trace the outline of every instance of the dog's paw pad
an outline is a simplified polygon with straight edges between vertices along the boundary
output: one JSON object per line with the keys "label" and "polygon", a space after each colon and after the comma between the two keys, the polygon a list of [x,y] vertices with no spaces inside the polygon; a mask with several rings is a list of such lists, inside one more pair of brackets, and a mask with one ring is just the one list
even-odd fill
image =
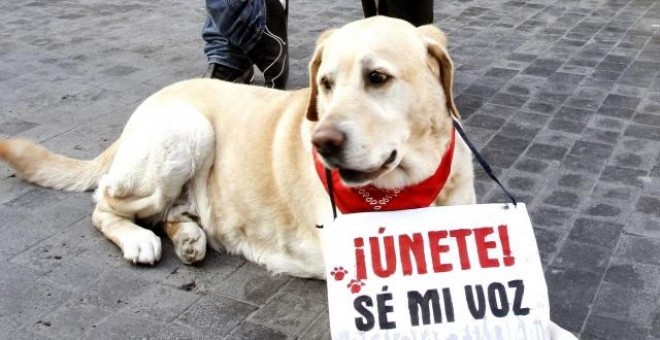
{"label": "dog's paw pad", "polygon": [[186,264],[191,264],[200,261],[205,257],[206,249],[206,235],[197,225],[189,224],[183,224],[174,237],[173,240],[175,251],[180,260]]}

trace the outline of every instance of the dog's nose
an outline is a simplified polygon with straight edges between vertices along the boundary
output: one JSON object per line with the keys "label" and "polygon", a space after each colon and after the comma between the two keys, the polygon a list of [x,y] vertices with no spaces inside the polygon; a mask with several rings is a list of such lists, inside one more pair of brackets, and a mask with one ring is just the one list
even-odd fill
{"label": "dog's nose", "polygon": [[316,147],[319,154],[326,157],[335,155],[341,151],[343,145],[346,138],[345,134],[341,131],[336,128],[332,127],[320,127],[313,133],[312,138],[312,144]]}

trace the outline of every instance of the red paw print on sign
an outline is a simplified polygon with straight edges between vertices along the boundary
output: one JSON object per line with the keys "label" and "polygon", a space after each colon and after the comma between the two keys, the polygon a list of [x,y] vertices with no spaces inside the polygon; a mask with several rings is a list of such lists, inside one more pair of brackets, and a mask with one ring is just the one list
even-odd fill
{"label": "red paw print on sign", "polygon": [[347,286],[353,294],[359,293],[361,289],[361,287],[365,285],[365,283],[358,279],[352,279]]}
{"label": "red paw print on sign", "polygon": [[336,281],[340,281],[343,280],[343,279],[348,272],[347,270],[340,266],[341,267],[335,267],[330,273],[331,277],[332,275]]}

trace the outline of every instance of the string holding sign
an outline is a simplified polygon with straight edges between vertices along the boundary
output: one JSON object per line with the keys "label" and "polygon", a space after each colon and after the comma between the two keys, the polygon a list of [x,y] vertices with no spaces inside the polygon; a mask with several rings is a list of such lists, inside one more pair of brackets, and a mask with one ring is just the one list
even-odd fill
{"label": "string holding sign", "polygon": [[[513,195],[509,192],[499,180],[492,170],[489,164],[470,140],[467,136],[461,125],[459,121],[453,118],[453,125],[456,130],[462,138],[473,154],[486,173],[503,191],[508,197],[511,201],[515,208],[517,206],[517,201]],[[505,209],[509,207],[505,205]]]}

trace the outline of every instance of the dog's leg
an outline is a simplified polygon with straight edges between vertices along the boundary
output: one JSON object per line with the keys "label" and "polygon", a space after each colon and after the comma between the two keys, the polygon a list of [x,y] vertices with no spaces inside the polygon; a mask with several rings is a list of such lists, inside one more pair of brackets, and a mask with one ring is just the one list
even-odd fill
{"label": "dog's leg", "polygon": [[175,252],[182,262],[186,264],[191,264],[202,260],[205,255],[207,246],[206,239],[206,235],[197,223],[184,216],[180,216],[178,220],[168,220],[165,224],[165,229],[166,233],[173,243]]}
{"label": "dog's leg", "polygon": [[167,235],[173,243],[175,252],[182,262],[186,264],[191,264],[202,260],[205,255],[207,246],[206,235],[193,215],[194,211],[191,208],[191,203],[189,199],[189,191],[185,190],[182,196],[169,211],[164,227],[165,231]]}
{"label": "dog's leg", "polygon": [[[125,127],[110,169],[101,179],[95,195],[97,205],[93,217],[94,224],[103,234],[121,248],[125,258],[133,263],[152,264],[161,258],[161,241],[152,231],[139,227],[133,221],[145,219],[154,224],[165,223],[167,233],[174,242],[177,255],[187,264],[204,258],[206,247],[206,237],[195,222],[186,217],[186,213],[198,215],[191,207],[197,206],[181,197],[188,183],[202,174],[207,174],[213,161],[215,140],[213,127],[201,112],[193,105],[180,100],[169,101],[152,99],[147,101],[137,109]],[[179,206],[183,207],[180,214],[175,212]],[[199,185],[204,186],[203,180]]]}
{"label": "dog's leg", "polygon": [[93,214],[93,223],[105,236],[121,248],[124,258],[134,263],[147,264],[153,264],[159,260],[161,256],[161,240],[150,230],[140,227],[133,223],[135,214],[115,210],[105,198],[98,202]]}

